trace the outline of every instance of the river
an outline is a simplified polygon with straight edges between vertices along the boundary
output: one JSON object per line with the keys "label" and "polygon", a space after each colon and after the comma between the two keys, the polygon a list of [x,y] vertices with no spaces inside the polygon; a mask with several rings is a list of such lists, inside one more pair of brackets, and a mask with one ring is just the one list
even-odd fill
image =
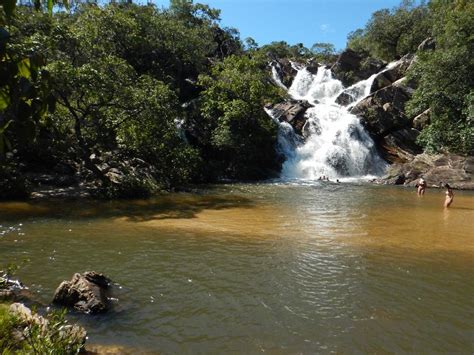
{"label": "river", "polygon": [[88,329],[89,343],[122,345],[137,352],[184,353],[225,353],[404,352],[450,352],[473,353],[474,193],[457,191],[452,208],[443,209],[444,190],[428,189],[424,197],[418,197],[413,189],[362,184],[302,183],[276,183],[215,185],[187,193],[168,194],[149,200],[102,202],[93,201],[31,202],[0,203],[0,265],[12,262],[23,265],[17,275],[44,305],[49,303],[57,286],[76,272],[93,270],[105,273],[115,282],[113,308],[110,313],[98,316],[69,315]]}

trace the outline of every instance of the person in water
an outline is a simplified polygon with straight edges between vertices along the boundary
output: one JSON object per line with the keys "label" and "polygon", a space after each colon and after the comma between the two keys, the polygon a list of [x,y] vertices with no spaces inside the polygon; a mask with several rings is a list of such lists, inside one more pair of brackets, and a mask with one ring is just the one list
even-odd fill
{"label": "person in water", "polygon": [[447,183],[443,186],[447,189],[446,192],[446,196],[444,206],[446,208],[450,207],[450,206],[452,203],[454,198],[454,194],[452,190],[452,189],[448,183]]}
{"label": "person in water", "polygon": [[424,195],[426,187],[426,181],[421,177],[418,182],[417,187],[418,187],[417,192],[418,196],[420,196]]}

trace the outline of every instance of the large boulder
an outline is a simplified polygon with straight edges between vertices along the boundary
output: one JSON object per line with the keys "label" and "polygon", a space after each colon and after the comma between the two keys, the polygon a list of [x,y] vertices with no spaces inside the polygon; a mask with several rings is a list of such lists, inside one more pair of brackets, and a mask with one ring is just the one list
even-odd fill
{"label": "large boulder", "polygon": [[53,303],[64,306],[73,308],[78,311],[89,314],[93,314],[105,312],[109,309],[109,304],[107,295],[107,291],[109,287],[110,280],[102,274],[97,273],[92,271],[81,274],[77,273],[73,275],[71,281],[65,281],[61,283],[55,292]]}
{"label": "large boulder", "polygon": [[414,59],[414,55],[410,54],[407,54],[395,63],[389,68],[381,72],[375,77],[371,87],[371,92],[374,92],[383,88],[390,85],[403,77],[404,77],[407,71]]}
{"label": "large boulder", "polygon": [[431,155],[424,153],[416,156],[409,162],[392,164],[388,170],[386,176],[381,180],[388,184],[395,184],[395,180],[402,181],[406,185],[411,186],[415,186],[418,179],[422,176],[430,187],[440,187],[445,183],[449,183],[453,188],[460,189],[474,189],[473,172],[474,174],[474,157],[464,157],[452,154],[443,154]]}
{"label": "large boulder", "polygon": [[302,100],[294,100],[290,99],[278,104],[274,105],[271,109],[274,116],[277,119],[281,122],[285,122],[289,123],[297,134],[303,135],[303,128],[307,120],[305,116],[306,111],[312,106],[308,101]]}
{"label": "large boulder", "polygon": [[337,60],[331,68],[333,75],[342,82],[345,86],[349,86],[361,80],[367,79],[372,75],[380,71],[385,67],[386,63],[384,62],[357,52],[351,49],[345,49],[339,56]]}
{"label": "large boulder", "polygon": [[409,97],[402,89],[394,86],[388,86],[372,94],[361,101],[357,105],[352,108],[350,112],[360,117],[362,123],[373,137],[378,139],[396,130],[406,128],[410,128],[411,122],[405,117],[404,106]]}
{"label": "large boulder", "polygon": [[412,159],[414,155],[421,153],[421,148],[417,145],[416,141],[419,131],[413,128],[412,121],[406,117],[404,108],[405,104],[410,97],[406,90],[399,86],[391,85],[377,91],[364,99],[351,109],[351,113],[356,114],[375,142],[384,159],[391,163],[408,161]]}
{"label": "large boulder", "polygon": [[420,153],[423,151],[417,143],[416,145],[416,140],[420,132],[418,130],[411,128],[402,128],[404,129],[397,130],[388,134],[381,139],[379,143],[381,148],[382,155],[385,160],[393,163],[396,162],[403,162],[412,160],[415,155]]}

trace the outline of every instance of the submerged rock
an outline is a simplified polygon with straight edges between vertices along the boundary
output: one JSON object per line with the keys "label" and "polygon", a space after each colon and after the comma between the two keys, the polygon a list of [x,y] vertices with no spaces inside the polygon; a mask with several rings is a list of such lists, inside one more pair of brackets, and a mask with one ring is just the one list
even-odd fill
{"label": "submerged rock", "polygon": [[91,314],[106,312],[109,308],[109,304],[106,292],[111,281],[103,275],[92,271],[81,274],[77,273],[73,275],[71,281],[66,281],[62,282],[55,292],[53,303],[67,307],[71,307],[80,312]]}

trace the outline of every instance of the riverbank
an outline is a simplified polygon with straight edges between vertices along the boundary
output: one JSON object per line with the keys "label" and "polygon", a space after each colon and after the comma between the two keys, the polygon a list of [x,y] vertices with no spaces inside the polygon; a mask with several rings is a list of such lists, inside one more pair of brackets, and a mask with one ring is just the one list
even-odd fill
{"label": "riverbank", "polygon": [[[383,177],[373,180],[374,183],[388,185],[402,185],[411,187],[415,186],[419,178],[423,177],[427,183],[428,187],[435,188],[441,187],[445,183],[449,183],[455,190],[474,190],[474,157],[466,157],[450,154],[428,154],[424,153],[414,156],[410,161],[403,163],[395,163],[389,166],[386,173]],[[15,199],[16,201],[43,200],[53,199],[58,200],[97,199],[100,194],[99,183],[87,182],[76,183],[70,186],[63,186],[55,182],[62,181],[61,176],[52,175],[42,175],[42,182],[36,182],[31,188],[28,195],[22,198]],[[194,185],[174,190],[179,191],[191,192],[207,188],[208,184]],[[224,184],[229,183],[229,180],[221,183]],[[256,183],[265,183],[265,181],[255,182]],[[235,183],[244,183],[236,181]]]}
{"label": "riverbank", "polygon": [[474,181],[473,177],[474,171],[474,157],[471,156],[467,157],[451,154],[427,154],[425,153],[414,156],[408,162],[402,163],[394,163],[388,168],[385,176],[378,181],[385,184],[398,185],[415,186],[420,178],[423,177],[429,187],[442,187],[446,182],[455,189],[464,190],[474,190]]}

